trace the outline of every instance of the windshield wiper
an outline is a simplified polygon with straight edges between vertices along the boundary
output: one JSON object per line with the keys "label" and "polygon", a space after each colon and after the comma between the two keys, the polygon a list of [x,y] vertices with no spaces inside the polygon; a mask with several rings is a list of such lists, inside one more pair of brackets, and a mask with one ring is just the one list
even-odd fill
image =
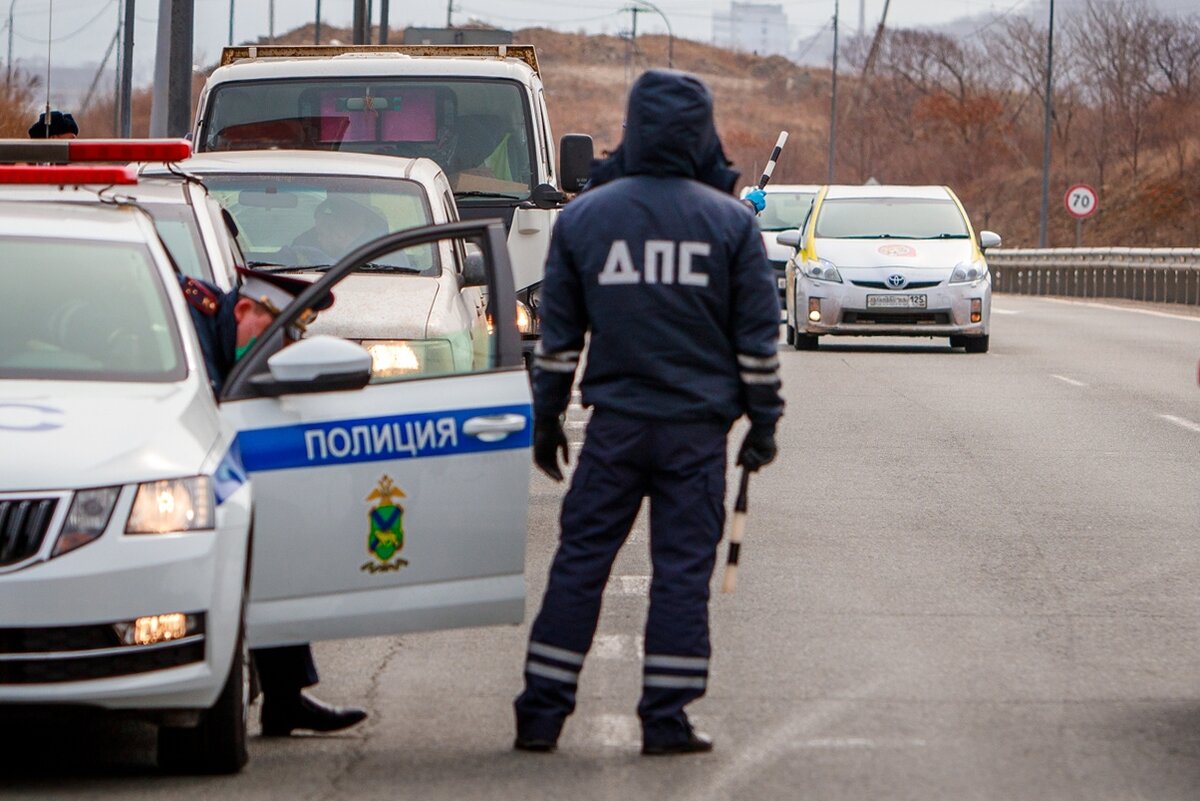
{"label": "windshield wiper", "polygon": [[418,274],[423,272],[423,268],[374,262],[370,262],[356,266],[354,271],[398,272]]}
{"label": "windshield wiper", "polygon": [[472,190],[470,191],[459,191],[454,193],[455,198],[473,197],[502,199],[513,200],[521,200],[523,197],[514,194],[488,191]]}
{"label": "windshield wiper", "polygon": [[926,239],[966,239],[970,237],[966,234],[948,233],[942,233],[936,235],[921,237],[915,237],[913,238]]}
{"label": "windshield wiper", "polygon": [[293,265],[285,265],[277,262],[265,261],[252,261],[247,261],[246,266],[253,269],[258,269],[269,273],[301,271],[309,268]]}

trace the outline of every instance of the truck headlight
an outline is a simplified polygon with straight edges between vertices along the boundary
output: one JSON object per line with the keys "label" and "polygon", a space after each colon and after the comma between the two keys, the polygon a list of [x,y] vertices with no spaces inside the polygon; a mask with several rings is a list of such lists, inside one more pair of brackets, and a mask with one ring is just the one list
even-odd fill
{"label": "truck headlight", "polygon": [[518,300],[516,303],[516,319],[518,331],[522,334],[534,333],[536,330],[536,325],[534,316],[526,304]]}
{"label": "truck headlight", "polygon": [[831,262],[823,258],[819,258],[814,262],[805,262],[803,268],[803,273],[807,276],[816,280],[842,283],[842,279],[835,265]]}
{"label": "truck headlight", "polygon": [[62,529],[56,541],[51,554],[51,558],[65,554],[93,541],[101,535],[107,526],[120,491],[119,486],[76,491]]}
{"label": "truck headlight", "polygon": [[139,484],[125,530],[125,534],[155,534],[213,529],[215,522],[215,515],[212,485],[209,476],[194,476],[186,478],[148,482]]}
{"label": "truck headlight", "polygon": [[958,284],[971,283],[981,279],[987,274],[987,266],[985,262],[962,262],[955,266],[949,281],[950,284]]}
{"label": "truck headlight", "polygon": [[453,354],[450,343],[444,340],[366,340],[361,343],[372,357],[372,371],[378,377],[399,377],[415,375],[432,375],[445,374],[454,372]]}

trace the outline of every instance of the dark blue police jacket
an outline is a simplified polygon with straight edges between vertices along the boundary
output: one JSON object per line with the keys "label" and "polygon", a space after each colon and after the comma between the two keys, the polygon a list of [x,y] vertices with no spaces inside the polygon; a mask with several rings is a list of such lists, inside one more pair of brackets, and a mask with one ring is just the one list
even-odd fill
{"label": "dark blue police jacket", "polygon": [[219,395],[225,379],[234,366],[236,358],[237,323],[233,310],[238,298],[237,292],[225,293],[212,285],[194,278],[179,276],[180,286],[188,303],[192,321],[196,330],[210,381],[215,394]]}
{"label": "dark blue police jacket", "polygon": [[554,228],[541,296],[542,339],[535,357],[533,377],[535,414],[555,416],[566,410],[576,365],[589,335],[587,362],[581,385],[583,404],[643,419],[730,422],[746,413],[752,422],[773,425],[783,412],[776,351],[779,315],[775,285],[753,212],[730,194],[738,174],[729,169],[713,123],[711,95],[699,79],[674,71],[649,71],[639,78],[630,94],[623,145],[607,160],[594,165],[589,188],[562,210]]}

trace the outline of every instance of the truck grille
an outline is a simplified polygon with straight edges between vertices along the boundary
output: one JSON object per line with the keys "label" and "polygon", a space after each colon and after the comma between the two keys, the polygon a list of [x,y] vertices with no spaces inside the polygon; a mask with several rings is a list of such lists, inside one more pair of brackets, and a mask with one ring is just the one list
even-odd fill
{"label": "truck grille", "polygon": [[0,566],[7,566],[24,560],[36,554],[40,548],[48,530],[57,502],[56,498],[35,498],[0,500]]}

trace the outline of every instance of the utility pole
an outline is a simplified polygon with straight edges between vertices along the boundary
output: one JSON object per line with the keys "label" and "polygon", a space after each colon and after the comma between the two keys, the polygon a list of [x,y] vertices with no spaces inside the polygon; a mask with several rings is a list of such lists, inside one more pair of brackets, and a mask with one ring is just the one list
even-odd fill
{"label": "utility pole", "polygon": [[314,44],[319,45],[321,38],[321,0],[316,0],[315,19]]}
{"label": "utility pole", "polygon": [[389,11],[390,0],[380,0],[380,18],[378,39],[380,44],[388,44]]}
{"label": "utility pole", "polygon": [[367,12],[367,0],[354,0],[353,9],[353,20],[352,43],[357,45],[369,43],[368,31],[369,29],[369,18]]}
{"label": "utility pole", "polygon": [[453,27],[452,20],[453,4],[453,0],[447,0],[447,8],[446,27],[449,28]]}
{"label": "utility pole", "polygon": [[227,43],[229,47],[233,45],[234,25],[235,0],[229,0],[229,17]]}
{"label": "utility pole", "polygon": [[118,96],[118,122],[117,131],[119,137],[127,138],[131,137],[131,121],[132,111],[131,107],[135,12],[135,0],[124,0],[124,19],[122,28],[123,32],[119,91]]}
{"label": "utility pole", "polygon": [[159,22],[150,135],[154,137],[185,135],[190,130],[191,103],[191,87],[193,61],[194,0],[159,0]]}
{"label": "utility pole", "polygon": [[268,7],[268,37],[270,45],[275,43],[275,0],[269,0]]}
{"label": "utility pole", "polygon": [[835,4],[833,20],[833,50],[831,86],[830,126],[828,156],[827,183],[834,183],[836,147],[837,95],[838,55],[839,33],[839,0],[835,0]]}
{"label": "utility pole", "polygon": [[1048,239],[1049,178],[1050,166],[1052,122],[1052,71],[1054,15],[1054,0],[1049,0],[1049,23],[1047,41],[1047,54],[1045,84],[1042,177],[1039,232],[1039,248],[1046,248]]}
{"label": "utility pole", "polygon": [[7,71],[6,82],[6,86],[11,86],[12,74],[14,11],[16,0],[11,0],[8,18],[7,55],[6,65]]}

